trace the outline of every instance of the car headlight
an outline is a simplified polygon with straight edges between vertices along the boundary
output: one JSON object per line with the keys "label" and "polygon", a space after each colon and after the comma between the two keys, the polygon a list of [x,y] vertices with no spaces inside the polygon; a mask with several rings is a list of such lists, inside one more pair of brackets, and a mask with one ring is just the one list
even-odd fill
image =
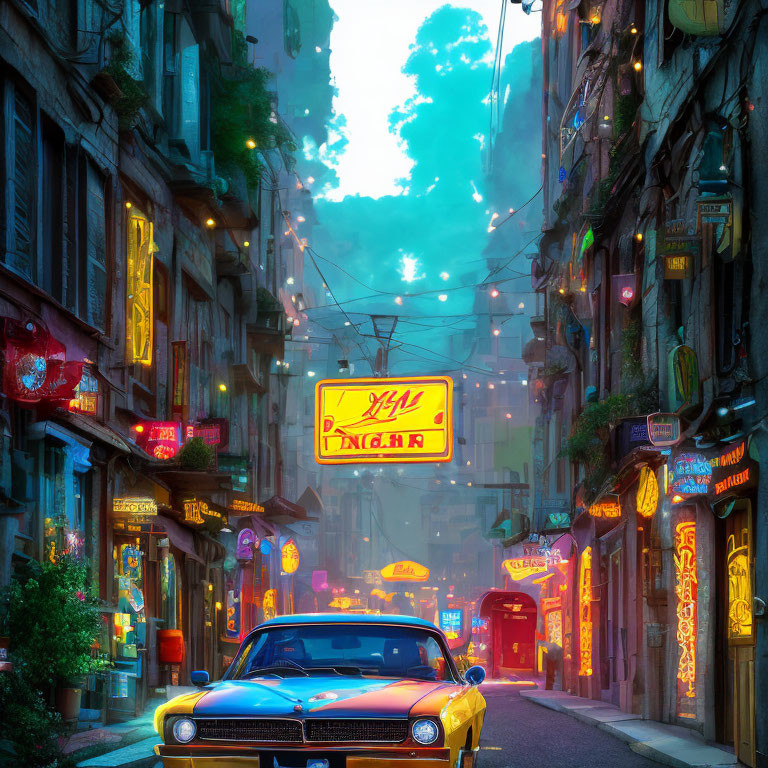
{"label": "car headlight", "polygon": [[435,742],[439,735],[439,730],[437,724],[430,720],[422,719],[414,722],[412,728],[412,735],[415,741],[421,744],[427,745]]}
{"label": "car headlight", "polygon": [[186,744],[193,740],[196,734],[196,726],[193,720],[186,718],[180,718],[173,723],[172,730],[175,741]]}

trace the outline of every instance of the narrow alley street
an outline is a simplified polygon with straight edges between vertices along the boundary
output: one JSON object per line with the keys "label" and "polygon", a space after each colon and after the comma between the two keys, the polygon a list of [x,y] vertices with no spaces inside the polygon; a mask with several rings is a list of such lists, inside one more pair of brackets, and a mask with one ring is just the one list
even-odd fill
{"label": "narrow alley street", "polygon": [[521,697],[519,687],[492,683],[481,687],[487,703],[487,712],[483,730],[479,763],[480,768],[548,768],[565,764],[570,768],[604,768],[611,766],[626,768],[650,768],[659,764],[631,751],[627,744],[593,726],[562,713],[549,710]]}

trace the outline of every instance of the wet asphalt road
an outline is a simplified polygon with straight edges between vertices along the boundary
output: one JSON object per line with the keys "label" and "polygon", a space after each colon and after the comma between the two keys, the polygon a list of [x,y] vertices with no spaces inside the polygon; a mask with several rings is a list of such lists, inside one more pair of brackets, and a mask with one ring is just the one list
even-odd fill
{"label": "wet asphalt road", "polygon": [[583,723],[568,715],[556,712],[522,698],[515,686],[490,684],[482,686],[481,690],[487,702],[487,712],[482,734],[478,768],[658,768],[659,764],[634,753],[627,744],[593,726]]}

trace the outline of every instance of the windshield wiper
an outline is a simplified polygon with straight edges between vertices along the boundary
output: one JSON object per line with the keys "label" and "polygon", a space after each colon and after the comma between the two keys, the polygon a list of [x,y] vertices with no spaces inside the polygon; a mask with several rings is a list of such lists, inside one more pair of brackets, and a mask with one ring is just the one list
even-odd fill
{"label": "windshield wiper", "polygon": [[348,675],[362,675],[364,670],[369,671],[377,671],[376,668],[363,668],[355,666],[339,665],[331,665],[327,666],[306,668],[308,673],[320,671],[323,672],[331,671],[343,676]]}
{"label": "windshield wiper", "polygon": [[301,676],[310,676],[306,669],[298,665],[294,666],[282,666],[272,665],[274,666],[261,667],[252,669],[245,673],[240,679],[246,679],[255,676],[270,674],[278,676],[285,676],[285,673],[292,672]]}

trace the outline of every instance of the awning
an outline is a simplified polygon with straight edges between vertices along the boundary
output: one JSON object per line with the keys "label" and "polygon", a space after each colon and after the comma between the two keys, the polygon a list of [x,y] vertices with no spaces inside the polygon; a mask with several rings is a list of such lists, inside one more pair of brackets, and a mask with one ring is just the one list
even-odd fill
{"label": "awning", "polygon": [[77,430],[91,438],[101,442],[127,454],[131,452],[131,447],[119,434],[109,427],[96,421],[91,417],[85,416],[67,411],[63,409],[56,409],[52,415],[55,419],[72,428]]}
{"label": "awning", "polygon": [[262,503],[265,511],[264,516],[272,522],[280,524],[286,524],[298,521],[312,521],[318,519],[314,517],[308,517],[305,508],[297,504],[293,503],[282,497],[275,495],[267,501]]}
{"label": "awning", "polygon": [[196,553],[194,541],[194,533],[182,526],[174,520],[163,515],[159,515],[150,517],[148,521],[153,523],[164,530],[173,546],[184,552],[186,556],[196,561],[204,564],[205,561]]}

